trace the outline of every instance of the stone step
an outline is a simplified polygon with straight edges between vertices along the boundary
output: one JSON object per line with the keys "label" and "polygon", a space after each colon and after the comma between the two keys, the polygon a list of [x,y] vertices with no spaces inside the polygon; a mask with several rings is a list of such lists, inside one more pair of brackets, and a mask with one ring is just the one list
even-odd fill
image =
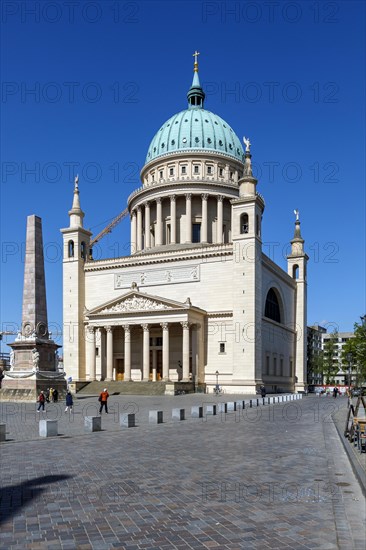
{"label": "stone step", "polygon": [[102,392],[104,388],[107,388],[110,395],[116,394],[137,395],[164,395],[166,386],[166,382],[133,382],[113,381],[109,382],[103,381],[102,382],[94,381],[86,384],[77,394],[79,396],[98,395]]}

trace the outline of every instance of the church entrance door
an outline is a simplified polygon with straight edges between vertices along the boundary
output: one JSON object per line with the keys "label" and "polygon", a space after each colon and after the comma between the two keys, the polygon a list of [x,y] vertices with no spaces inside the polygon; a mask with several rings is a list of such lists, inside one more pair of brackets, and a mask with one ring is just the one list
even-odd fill
{"label": "church entrance door", "polygon": [[116,361],[116,380],[119,381],[123,381],[124,379],[124,358],[117,358]]}

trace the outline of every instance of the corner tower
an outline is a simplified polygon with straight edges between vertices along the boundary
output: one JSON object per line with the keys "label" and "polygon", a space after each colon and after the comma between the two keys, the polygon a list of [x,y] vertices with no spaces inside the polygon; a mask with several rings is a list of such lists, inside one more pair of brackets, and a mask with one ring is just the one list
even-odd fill
{"label": "corner tower", "polygon": [[63,301],[64,367],[67,374],[75,380],[86,378],[85,365],[85,333],[83,320],[85,303],[85,284],[84,263],[88,257],[91,232],[83,228],[84,213],[81,209],[78,182],[78,177],[75,177],[74,190],[72,207],[69,213],[70,223],[69,227],[61,230],[63,237]]}
{"label": "corner tower", "polygon": [[243,177],[239,180],[239,198],[232,200],[232,234],[234,259],[233,260],[233,320],[235,331],[234,353],[233,360],[233,380],[240,385],[249,393],[255,393],[256,388],[262,383],[262,347],[261,343],[262,321],[262,251],[261,228],[262,217],[265,206],[263,197],[256,192],[257,180],[253,177],[251,163],[250,140],[244,137],[244,142],[246,146]]}
{"label": "corner tower", "polygon": [[299,215],[299,210],[294,211],[296,218],[294,236],[291,241],[291,253],[287,256],[288,266],[288,273],[296,282],[295,311],[295,329],[296,333],[295,352],[295,390],[300,391],[304,390],[306,382],[306,364],[307,342],[307,267],[308,256],[304,251],[304,240],[301,235]]}

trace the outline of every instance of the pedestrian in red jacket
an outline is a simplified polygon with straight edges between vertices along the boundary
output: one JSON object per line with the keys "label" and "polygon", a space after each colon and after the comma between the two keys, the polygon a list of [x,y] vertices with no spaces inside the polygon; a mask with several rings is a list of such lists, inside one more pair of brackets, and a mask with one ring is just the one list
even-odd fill
{"label": "pedestrian in red jacket", "polygon": [[101,414],[104,406],[105,410],[105,411],[108,415],[108,408],[107,403],[109,395],[107,388],[103,388],[105,389],[100,393],[99,399],[100,405],[99,414]]}

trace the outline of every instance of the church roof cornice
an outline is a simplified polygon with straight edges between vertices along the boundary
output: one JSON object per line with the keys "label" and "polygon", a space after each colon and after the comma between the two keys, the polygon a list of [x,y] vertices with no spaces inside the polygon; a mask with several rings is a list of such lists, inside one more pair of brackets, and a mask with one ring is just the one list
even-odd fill
{"label": "church roof cornice", "polygon": [[230,244],[218,245],[217,244],[200,247],[178,251],[152,252],[137,256],[129,256],[118,258],[89,261],[85,262],[84,267],[85,272],[97,271],[135,266],[154,265],[161,263],[178,262],[185,260],[194,260],[212,257],[233,256],[233,246],[231,242]]}

